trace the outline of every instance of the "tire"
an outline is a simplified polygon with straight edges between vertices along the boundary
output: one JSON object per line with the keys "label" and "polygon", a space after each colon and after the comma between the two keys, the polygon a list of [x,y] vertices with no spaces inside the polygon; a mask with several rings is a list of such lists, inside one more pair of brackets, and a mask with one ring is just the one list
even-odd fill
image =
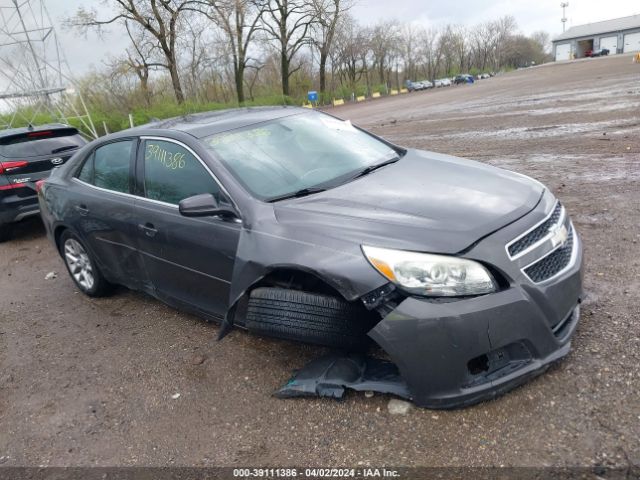
{"label": "tire", "polygon": [[4,242],[10,239],[11,235],[11,229],[10,224],[4,224],[0,225],[0,243]]}
{"label": "tire", "polygon": [[359,305],[353,304],[334,296],[277,288],[257,288],[250,294],[247,313],[247,327],[250,332],[268,336],[337,348],[362,351],[372,343],[366,333],[375,325],[371,313]]}
{"label": "tire", "polygon": [[[80,291],[90,297],[99,297],[104,296],[111,292],[112,286],[103,276],[90,252],[80,240],[68,230],[65,230],[60,237],[60,253],[71,278]],[[74,256],[78,260],[75,262],[71,261]]]}

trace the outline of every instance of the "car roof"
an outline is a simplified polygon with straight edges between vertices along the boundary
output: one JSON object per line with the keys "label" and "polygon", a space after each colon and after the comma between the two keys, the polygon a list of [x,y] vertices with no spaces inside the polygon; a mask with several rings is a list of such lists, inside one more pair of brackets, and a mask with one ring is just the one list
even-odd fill
{"label": "car roof", "polygon": [[24,133],[36,132],[40,131],[61,129],[76,128],[69,125],[58,123],[54,123],[50,124],[47,124],[28,127],[23,127],[6,129],[0,130],[0,138],[5,137],[17,135]]}
{"label": "car roof", "polygon": [[275,107],[260,107],[238,108],[198,113],[155,121],[119,132],[119,136],[133,133],[138,134],[155,133],[159,130],[169,130],[185,132],[197,138],[201,138],[206,136],[288,116],[304,113],[310,110],[300,107],[279,106]]}

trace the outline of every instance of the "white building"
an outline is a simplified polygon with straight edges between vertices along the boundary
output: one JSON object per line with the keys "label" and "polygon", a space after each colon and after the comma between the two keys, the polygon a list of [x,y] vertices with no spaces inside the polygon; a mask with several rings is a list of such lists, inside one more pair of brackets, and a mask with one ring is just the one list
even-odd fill
{"label": "white building", "polygon": [[553,53],[556,61],[566,60],[585,57],[588,51],[603,49],[609,49],[609,55],[620,53],[627,53],[640,51],[640,14],[631,16],[571,27],[565,32],[553,39]]}

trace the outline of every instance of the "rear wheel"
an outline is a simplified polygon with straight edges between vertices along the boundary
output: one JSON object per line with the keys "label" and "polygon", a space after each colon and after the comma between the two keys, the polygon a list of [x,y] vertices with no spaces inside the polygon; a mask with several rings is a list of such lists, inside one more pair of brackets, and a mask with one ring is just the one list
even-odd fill
{"label": "rear wheel", "polygon": [[80,240],[70,232],[67,229],[62,235],[60,239],[60,251],[66,266],[71,277],[78,288],[88,296],[97,297],[105,295],[111,290],[111,286],[103,276],[89,252],[84,246]]}
{"label": "rear wheel", "polygon": [[338,348],[364,350],[370,343],[367,333],[376,324],[370,312],[360,305],[351,303],[334,296],[277,288],[258,288],[251,293],[247,312],[247,328],[252,332],[269,336]]}

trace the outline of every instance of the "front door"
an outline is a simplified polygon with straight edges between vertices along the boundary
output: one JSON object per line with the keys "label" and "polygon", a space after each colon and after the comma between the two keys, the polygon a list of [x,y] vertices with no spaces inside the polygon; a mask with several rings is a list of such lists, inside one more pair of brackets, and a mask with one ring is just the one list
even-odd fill
{"label": "front door", "polygon": [[223,317],[229,305],[229,290],[241,227],[240,220],[217,217],[193,218],[183,217],[178,210],[178,203],[183,199],[197,194],[212,193],[221,204],[229,201],[210,171],[191,149],[181,143],[167,139],[146,138],[141,147],[136,170],[139,180],[140,196],[135,203],[138,245],[144,259],[145,267],[159,297],[170,303],[185,304],[206,314]]}

